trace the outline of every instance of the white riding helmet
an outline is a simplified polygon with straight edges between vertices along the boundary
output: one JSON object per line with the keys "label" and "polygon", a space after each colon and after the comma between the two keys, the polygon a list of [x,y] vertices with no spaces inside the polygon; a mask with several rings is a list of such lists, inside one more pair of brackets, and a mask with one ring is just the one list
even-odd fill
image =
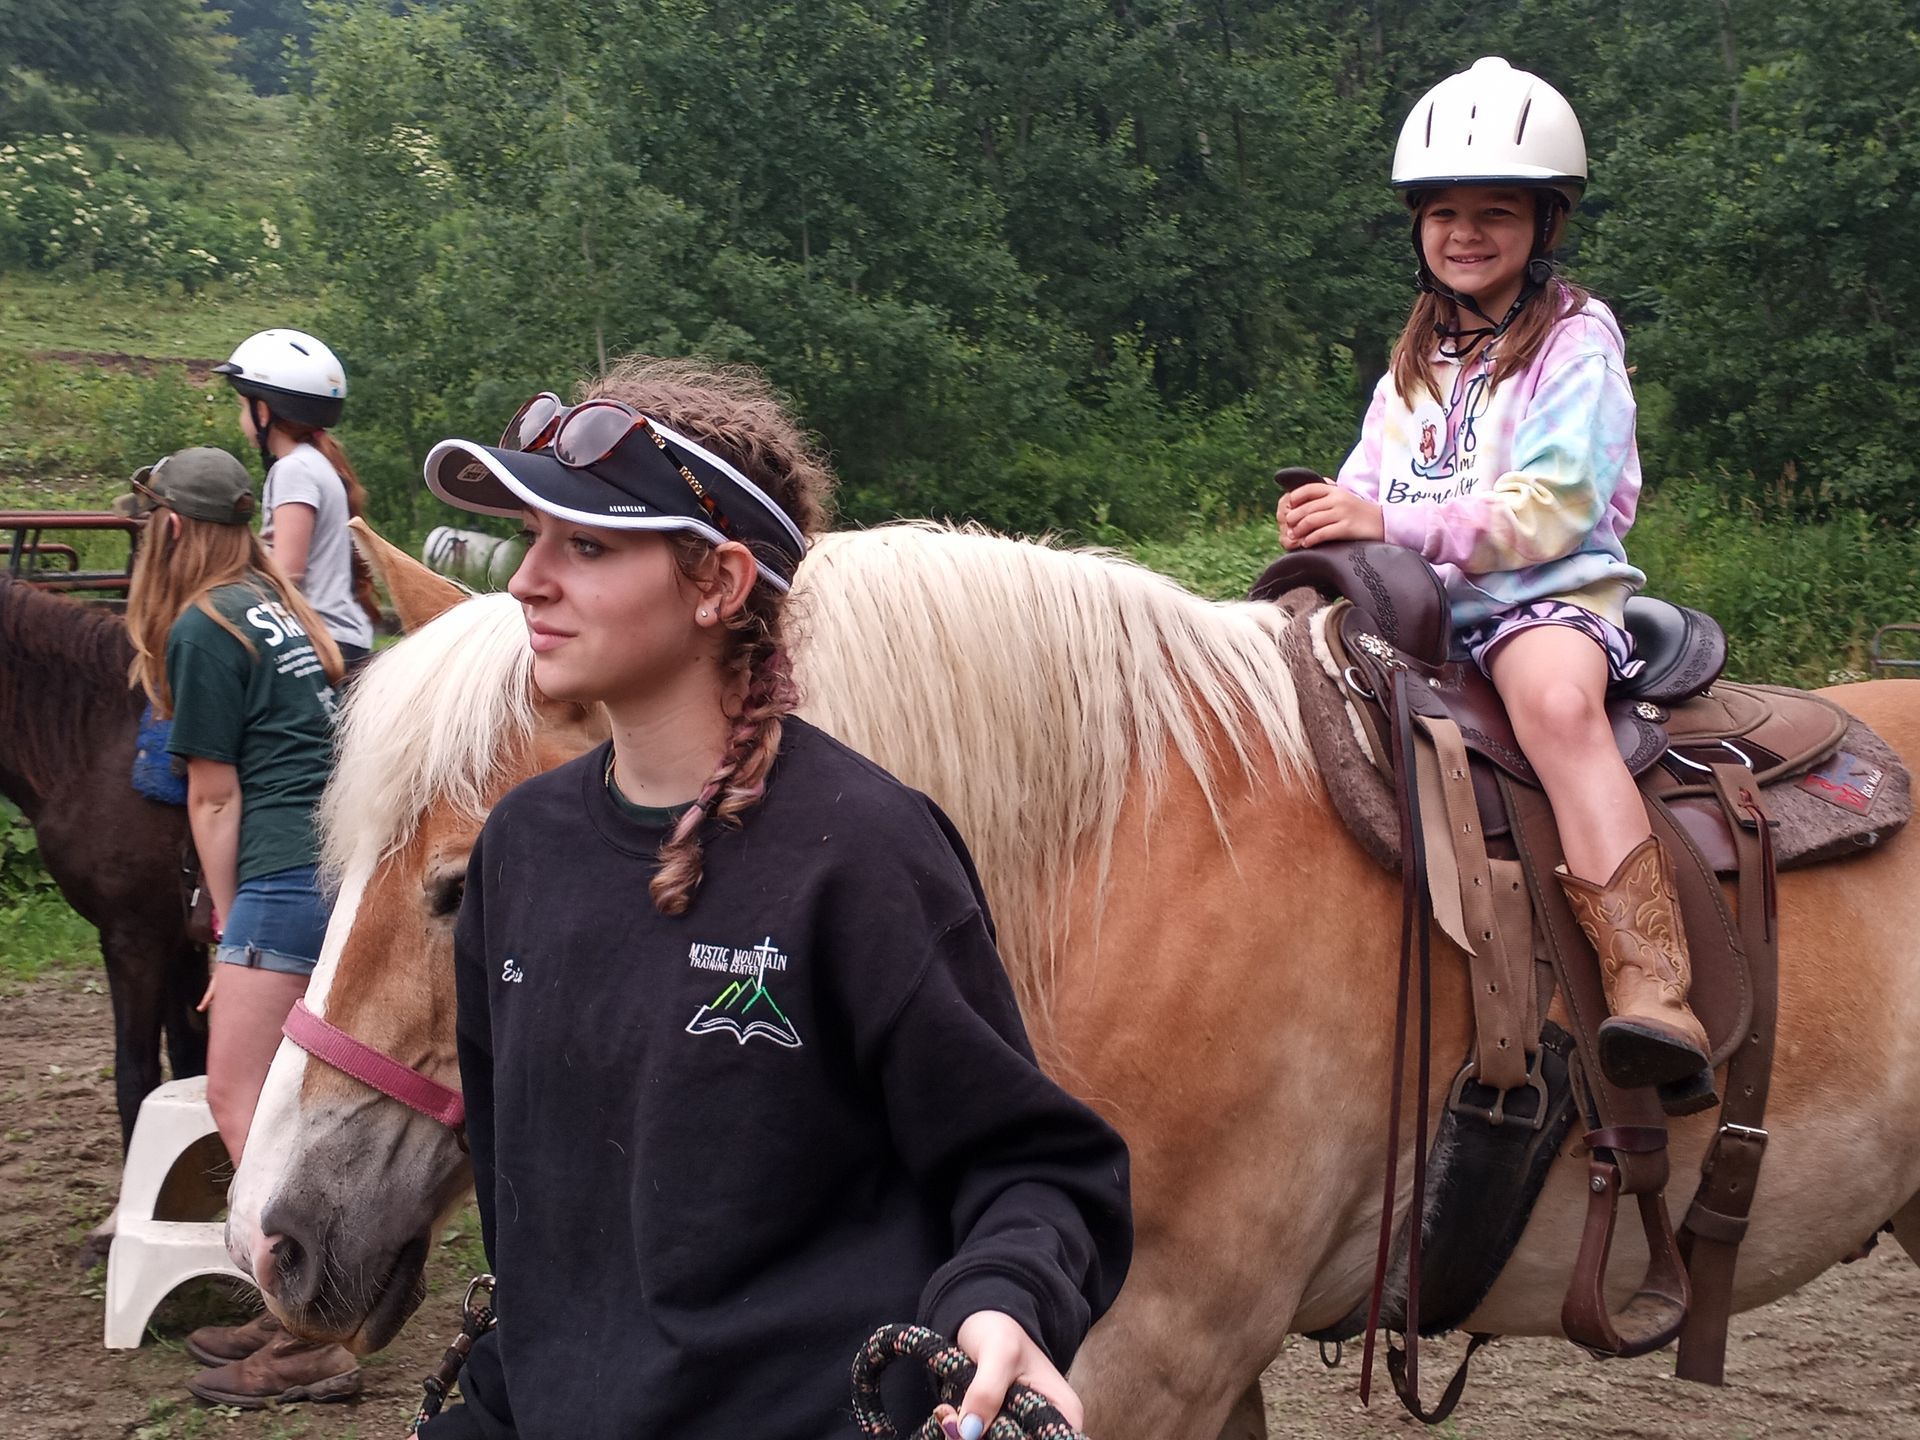
{"label": "white riding helmet", "polygon": [[275,417],[303,425],[324,429],[337,423],[343,410],[347,386],[343,365],[327,345],[310,335],[293,329],[275,328],[249,336],[214,373],[225,375],[239,394],[264,401]]}
{"label": "white riding helmet", "polygon": [[1392,182],[1412,206],[1420,192],[1446,186],[1504,184],[1554,190],[1571,210],[1578,202],[1587,180],[1587,156],[1580,125],[1570,104],[1554,87],[1530,72],[1515,69],[1502,57],[1486,57],[1433,87],[1416,105],[1402,127],[1393,163]]}

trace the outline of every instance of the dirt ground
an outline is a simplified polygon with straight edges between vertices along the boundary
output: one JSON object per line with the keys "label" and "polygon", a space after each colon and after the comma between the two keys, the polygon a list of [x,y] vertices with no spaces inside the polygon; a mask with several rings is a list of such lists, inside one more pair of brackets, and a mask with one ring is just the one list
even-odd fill
{"label": "dirt ground", "polygon": [[[393,1348],[367,1361],[365,1394],[358,1402],[247,1415],[198,1407],[181,1385],[192,1364],[178,1342],[195,1323],[243,1318],[246,1305],[208,1283],[182,1288],[155,1319],[155,1337],[136,1352],[111,1352],[101,1346],[103,1267],[83,1268],[74,1261],[85,1234],[111,1207],[119,1162],[111,1092],[108,1005],[97,976],[75,972],[0,991],[0,1440],[74,1440],[78,1438],[290,1440],[294,1437],[400,1437],[419,1397],[418,1378],[432,1367],[453,1331],[459,1286],[479,1256],[470,1212],[433,1256],[429,1300]],[[1540,1436],[1733,1440],[1761,1436],[1900,1437],[1920,1435],[1920,1366],[1911,1347],[1920,1323],[1920,1271],[1889,1240],[1863,1263],[1837,1268],[1795,1297],[1735,1320],[1727,1389],[1714,1392],[1671,1379],[1670,1355],[1601,1365],[1559,1341],[1506,1341],[1480,1353],[1466,1398],[1441,1436],[1510,1440]],[[1357,1349],[1340,1369],[1324,1370],[1309,1343],[1291,1346],[1264,1378],[1273,1437],[1412,1435],[1420,1429],[1382,1389],[1370,1414],[1357,1406]],[[1436,1345],[1424,1356],[1434,1394],[1458,1346]]]}

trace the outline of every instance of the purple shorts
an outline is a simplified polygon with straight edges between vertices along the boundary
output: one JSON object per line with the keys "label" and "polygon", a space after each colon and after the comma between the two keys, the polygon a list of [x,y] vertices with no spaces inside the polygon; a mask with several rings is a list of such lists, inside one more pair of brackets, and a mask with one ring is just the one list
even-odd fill
{"label": "purple shorts", "polygon": [[1611,681],[1629,679],[1644,669],[1644,662],[1636,657],[1632,635],[1593,612],[1568,601],[1546,600],[1513,606],[1482,621],[1455,631],[1454,647],[1456,655],[1463,654],[1491,678],[1491,660],[1502,644],[1525,629],[1546,625],[1556,625],[1576,629],[1593,640],[1606,656]]}

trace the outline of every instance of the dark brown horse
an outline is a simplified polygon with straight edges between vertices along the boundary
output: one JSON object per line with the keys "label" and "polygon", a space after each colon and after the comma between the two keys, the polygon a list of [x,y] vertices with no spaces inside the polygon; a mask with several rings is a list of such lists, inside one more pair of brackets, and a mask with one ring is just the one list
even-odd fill
{"label": "dark brown horse", "polygon": [[130,778],[142,698],[128,683],[131,643],[120,618],[0,577],[0,793],[20,809],[35,830],[42,859],[67,902],[99,931],[114,1016],[116,1101],[125,1143],[143,1097],[160,1082],[162,1035],[174,1077],[201,1074],[206,1067],[206,1026],[194,1007],[207,981],[207,952],[187,939],[180,863],[187,832],[185,810],[148,799],[133,790]]}

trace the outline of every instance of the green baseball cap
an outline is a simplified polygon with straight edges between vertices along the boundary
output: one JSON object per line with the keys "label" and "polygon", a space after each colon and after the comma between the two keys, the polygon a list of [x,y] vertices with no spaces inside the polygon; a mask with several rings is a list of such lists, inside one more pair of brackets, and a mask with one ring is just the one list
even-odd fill
{"label": "green baseball cap", "polygon": [[256,509],[250,476],[243,464],[227,451],[212,447],[194,447],[181,450],[135,472],[130,480],[134,491],[115,502],[115,510],[125,515],[143,515],[163,506],[186,517],[217,524],[237,525],[247,523]]}

